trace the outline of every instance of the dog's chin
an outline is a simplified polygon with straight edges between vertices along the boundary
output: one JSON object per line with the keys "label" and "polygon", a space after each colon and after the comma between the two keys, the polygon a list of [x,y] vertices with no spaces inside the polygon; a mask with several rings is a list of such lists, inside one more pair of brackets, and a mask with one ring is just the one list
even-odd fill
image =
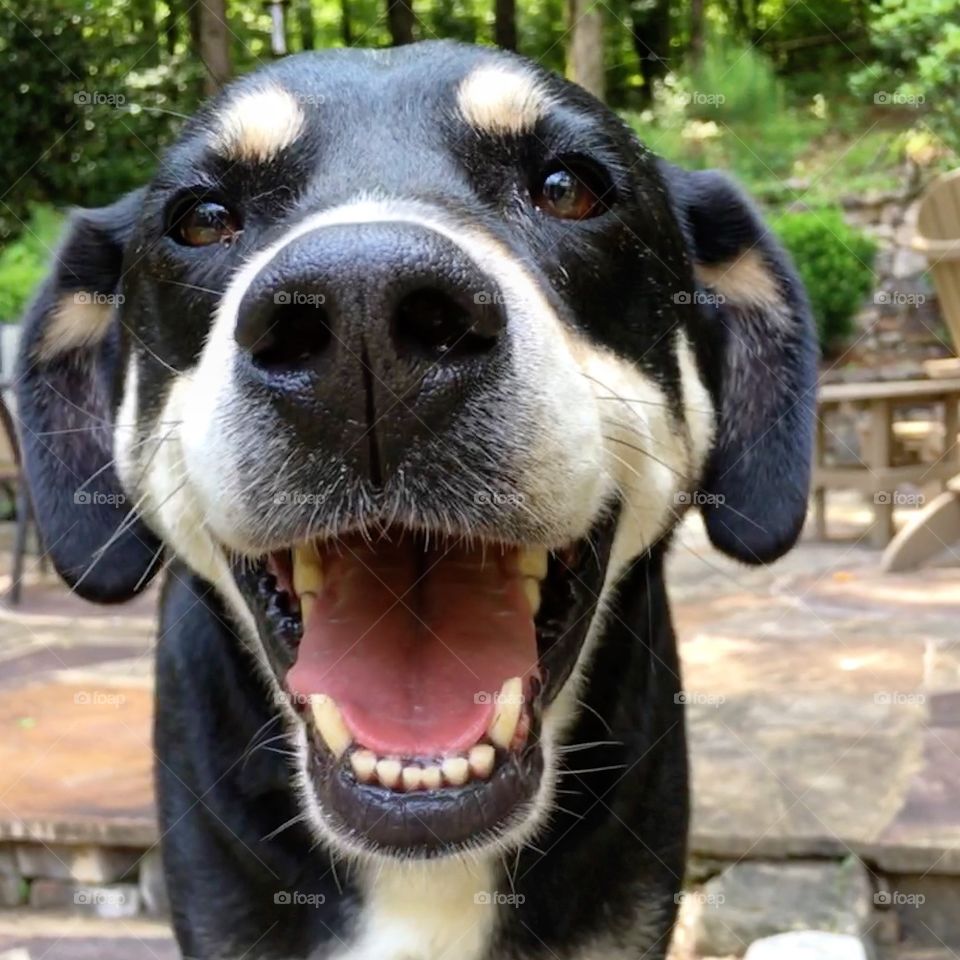
{"label": "dog's chin", "polygon": [[236,581],[254,617],[263,647],[285,701],[292,706],[306,750],[306,776],[325,835],[346,850],[407,859],[438,857],[513,840],[533,828],[546,786],[547,753],[541,736],[544,717],[572,675],[596,610],[613,538],[614,519],[603,519],[585,539],[557,550],[390,527],[371,533],[346,532],[336,539],[302,542],[235,566]]}

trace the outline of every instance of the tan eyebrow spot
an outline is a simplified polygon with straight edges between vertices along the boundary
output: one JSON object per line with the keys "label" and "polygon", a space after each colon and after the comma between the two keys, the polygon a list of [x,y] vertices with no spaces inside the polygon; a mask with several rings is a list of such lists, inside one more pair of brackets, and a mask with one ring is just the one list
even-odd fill
{"label": "tan eyebrow spot", "polygon": [[270,85],[242,94],[226,105],[225,112],[219,117],[213,145],[217,152],[229,159],[259,162],[270,160],[295,141],[302,131],[305,121],[303,111],[294,96],[288,91],[275,85]]}
{"label": "tan eyebrow spot", "polygon": [[699,281],[711,288],[735,305],[756,307],[766,309],[782,309],[784,305],[782,292],[776,278],[757,250],[748,250],[733,260],[710,265],[697,264],[694,271]]}
{"label": "tan eyebrow spot", "polygon": [[479,130],[493,134],[519,134],[532,130],[548,105],[548,96],[535,76],[521,69],[495,65],[483,65],[474,70],[460,83],[457,99],[459,112],[470,125]]}
{"label": "tan eyebrow spot", "polygon": [[51,311],[40,341],[35,350],[38,359],[47,361],[67,352],[97,344],[105,337],[109,329],[113,314],[112,298],[85,291],[78,291],[69,294],[65,294]]}

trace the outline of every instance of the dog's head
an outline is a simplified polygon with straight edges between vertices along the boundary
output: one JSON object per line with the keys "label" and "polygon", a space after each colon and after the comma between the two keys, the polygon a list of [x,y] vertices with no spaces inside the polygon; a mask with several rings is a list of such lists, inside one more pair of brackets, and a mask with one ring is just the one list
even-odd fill
{"label": "dog's head", "polygon": [[26,462],[45,543],[60,573],[80,594],[98,601],[123,601],[149,582],[165,545],[215,586],[226,600],[298,744],[299,790],[316,830],[341,849],[385,855],[438,854],[487,843],[519,843],[538,827],[553,796],[556,756],[618,581],[634,560],[659,543],[690,504],[700,507],[715,545],[748,563],[771,560],[793,544],[805,515],[815,354],[803,294],[781,252],[735,187],[718,174],[686,174],[656,160],[612,113],[576,87],[512,55],[443,43],[386,52],[342,51],[289,58],[236,83],[191,121],[149,185],[106,209],[77,213],[27,322],[18,395]]}

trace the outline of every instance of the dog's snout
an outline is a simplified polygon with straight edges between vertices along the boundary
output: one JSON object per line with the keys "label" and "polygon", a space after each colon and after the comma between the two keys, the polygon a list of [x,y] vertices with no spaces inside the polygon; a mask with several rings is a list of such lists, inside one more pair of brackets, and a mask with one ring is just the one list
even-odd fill
{"label": "dog's snout", "polygon": [[363,351],[411,363],[452,363],[480,356],[494,349],[506,325],[500,295],[464,252],[439,235],[410,225],[365,224],[331,227],[310,233],[283,248],[256,278],[241,303],[235,335],[238,343],[261,369],[287,371],[328,361],[350,365]]}
{"label": "dog's snout", "polygon": [[441,234],[415,224],[382,222],[324,227],[305,234],[281,248],[257,274],[241,300],[234,335],[246,361],[237,375],[267,386],[305,449],[322,449],[340,456],[378,488],[412,457],[423,457],[477,392],[493,390],[507,353],[507,316],[499,287],[466,251]]}

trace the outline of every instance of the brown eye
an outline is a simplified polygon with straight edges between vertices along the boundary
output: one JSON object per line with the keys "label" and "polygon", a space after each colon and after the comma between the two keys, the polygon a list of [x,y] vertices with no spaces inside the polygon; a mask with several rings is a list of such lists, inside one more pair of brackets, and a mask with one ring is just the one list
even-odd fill
{"label": "brown eye", "polygon": [[220,243],[228,246],[240,231],[241,225],[238,217],[224,205],[213,201],[202,201],[189,205],[177,218],[173,227],[172,236],[177,242],[187,246],[199,247]]}
{"label": "brown eye", "polygon": [[550,168],[542,177],[532,192],[535,205],[544,212],[559,219],[580,220],[599,215],[607,208],[602,199],[609,189],[594,171],[579,170],[571,166]]}

